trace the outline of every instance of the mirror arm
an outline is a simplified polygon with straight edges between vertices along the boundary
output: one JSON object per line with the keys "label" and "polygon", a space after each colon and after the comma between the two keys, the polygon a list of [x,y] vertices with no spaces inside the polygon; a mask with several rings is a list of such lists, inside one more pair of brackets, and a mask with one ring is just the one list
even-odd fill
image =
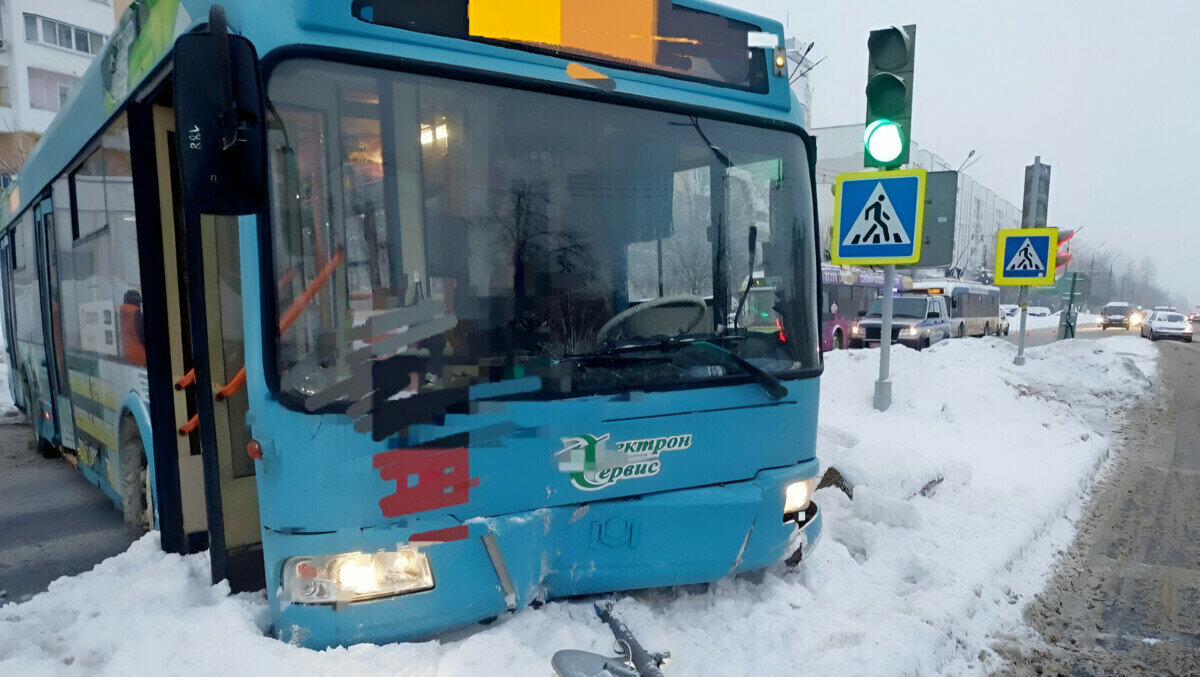
{"label": "mirror arm", "polygon": [[223,5],[215,4],[210,7],[209,19],[210,29],[214,37],[214,48],[221,98],[221,109],[219,114],[222,130],[222,150],[229,150],[238,140],[239,128],[233,94],[232,71],[227,20]]}

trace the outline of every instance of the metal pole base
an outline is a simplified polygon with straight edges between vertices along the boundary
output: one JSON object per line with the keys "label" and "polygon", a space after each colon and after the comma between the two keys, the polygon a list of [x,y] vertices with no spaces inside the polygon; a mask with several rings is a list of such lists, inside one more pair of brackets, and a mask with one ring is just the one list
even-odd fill
{"label": "metal pole base", "polygon": [[1023,355],[1017,355],[1014,359],[1014,365],[1021,366],[1025,365],[1026,361],[1026,357]]}
{"label": "metal pole base", "polygon": [[888,380],[878,380],[875,382],[874,401],[874,408],[879,411],[886,411],[890,406],[892,402],[892,383],[889,378]]}

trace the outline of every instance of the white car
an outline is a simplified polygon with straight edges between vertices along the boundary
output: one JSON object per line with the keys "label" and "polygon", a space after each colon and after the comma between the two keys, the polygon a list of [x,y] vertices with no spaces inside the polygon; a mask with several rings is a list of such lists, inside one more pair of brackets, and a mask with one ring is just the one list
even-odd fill
{"label": "white car", "polygon": [[1029,306],[1027,312],[1030,317],[1047,317],[1051,315],[1051,310],[1047,307],[1043,307]]}
{"label": "white car", "polygon": [[1173,339],[1185,341],[1190,343],[1193,339],[1193,329],[1185,316],[1177,312],[1161,311],[1150,312],[1142,323],[1140,332],[1142,336],[1154,341],[1161,339]]}

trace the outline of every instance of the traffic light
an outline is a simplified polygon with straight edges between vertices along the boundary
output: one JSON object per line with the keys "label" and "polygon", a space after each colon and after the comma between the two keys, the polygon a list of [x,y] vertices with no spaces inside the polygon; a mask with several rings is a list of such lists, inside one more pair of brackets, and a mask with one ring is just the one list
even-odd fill
{"label": "traffic light", "polygon": [[1056,270],[1060,273],[1065,270],[1066,266],[1073,259],[1073,255],[1064,249],[1077,232],[1076,229],[1061,229],[1057,229],[1058,235],[1058,248],[1056,256]]}
{"label": "traffic light", "polygon": [[866,123],[864,134],[864,164],[871,167],[894,168],[908,162],[910,149],[916,26],[910,25],[902,27],[893,26],[872,31],[868,40],[868,69]]}

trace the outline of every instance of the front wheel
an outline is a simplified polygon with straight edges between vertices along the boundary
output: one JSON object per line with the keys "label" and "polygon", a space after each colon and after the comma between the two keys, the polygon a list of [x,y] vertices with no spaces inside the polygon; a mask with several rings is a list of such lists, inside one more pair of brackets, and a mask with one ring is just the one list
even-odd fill
{"label": "front wheel", "polygon": [[51,459],[60,457],[61,453],[55,445],[49,441],[39,436],[37,445],[40,455],[45,459]]}
{"label": "front wheel", "polygon": [[920,351],[930,347],[930,339],[926,338],[922,338],[924,339],[919,340],[917,346],[917,350]]}
{"label": "front wheel", "polygon": [[124,520],[128,528],[138,536],[145,534],[153,528],[153,518],[152,495],[145,448],[136,423],[131,415],[127,415],[122,421],[120,433],[120,454],[119,458],[121,483],[122,505]]}

